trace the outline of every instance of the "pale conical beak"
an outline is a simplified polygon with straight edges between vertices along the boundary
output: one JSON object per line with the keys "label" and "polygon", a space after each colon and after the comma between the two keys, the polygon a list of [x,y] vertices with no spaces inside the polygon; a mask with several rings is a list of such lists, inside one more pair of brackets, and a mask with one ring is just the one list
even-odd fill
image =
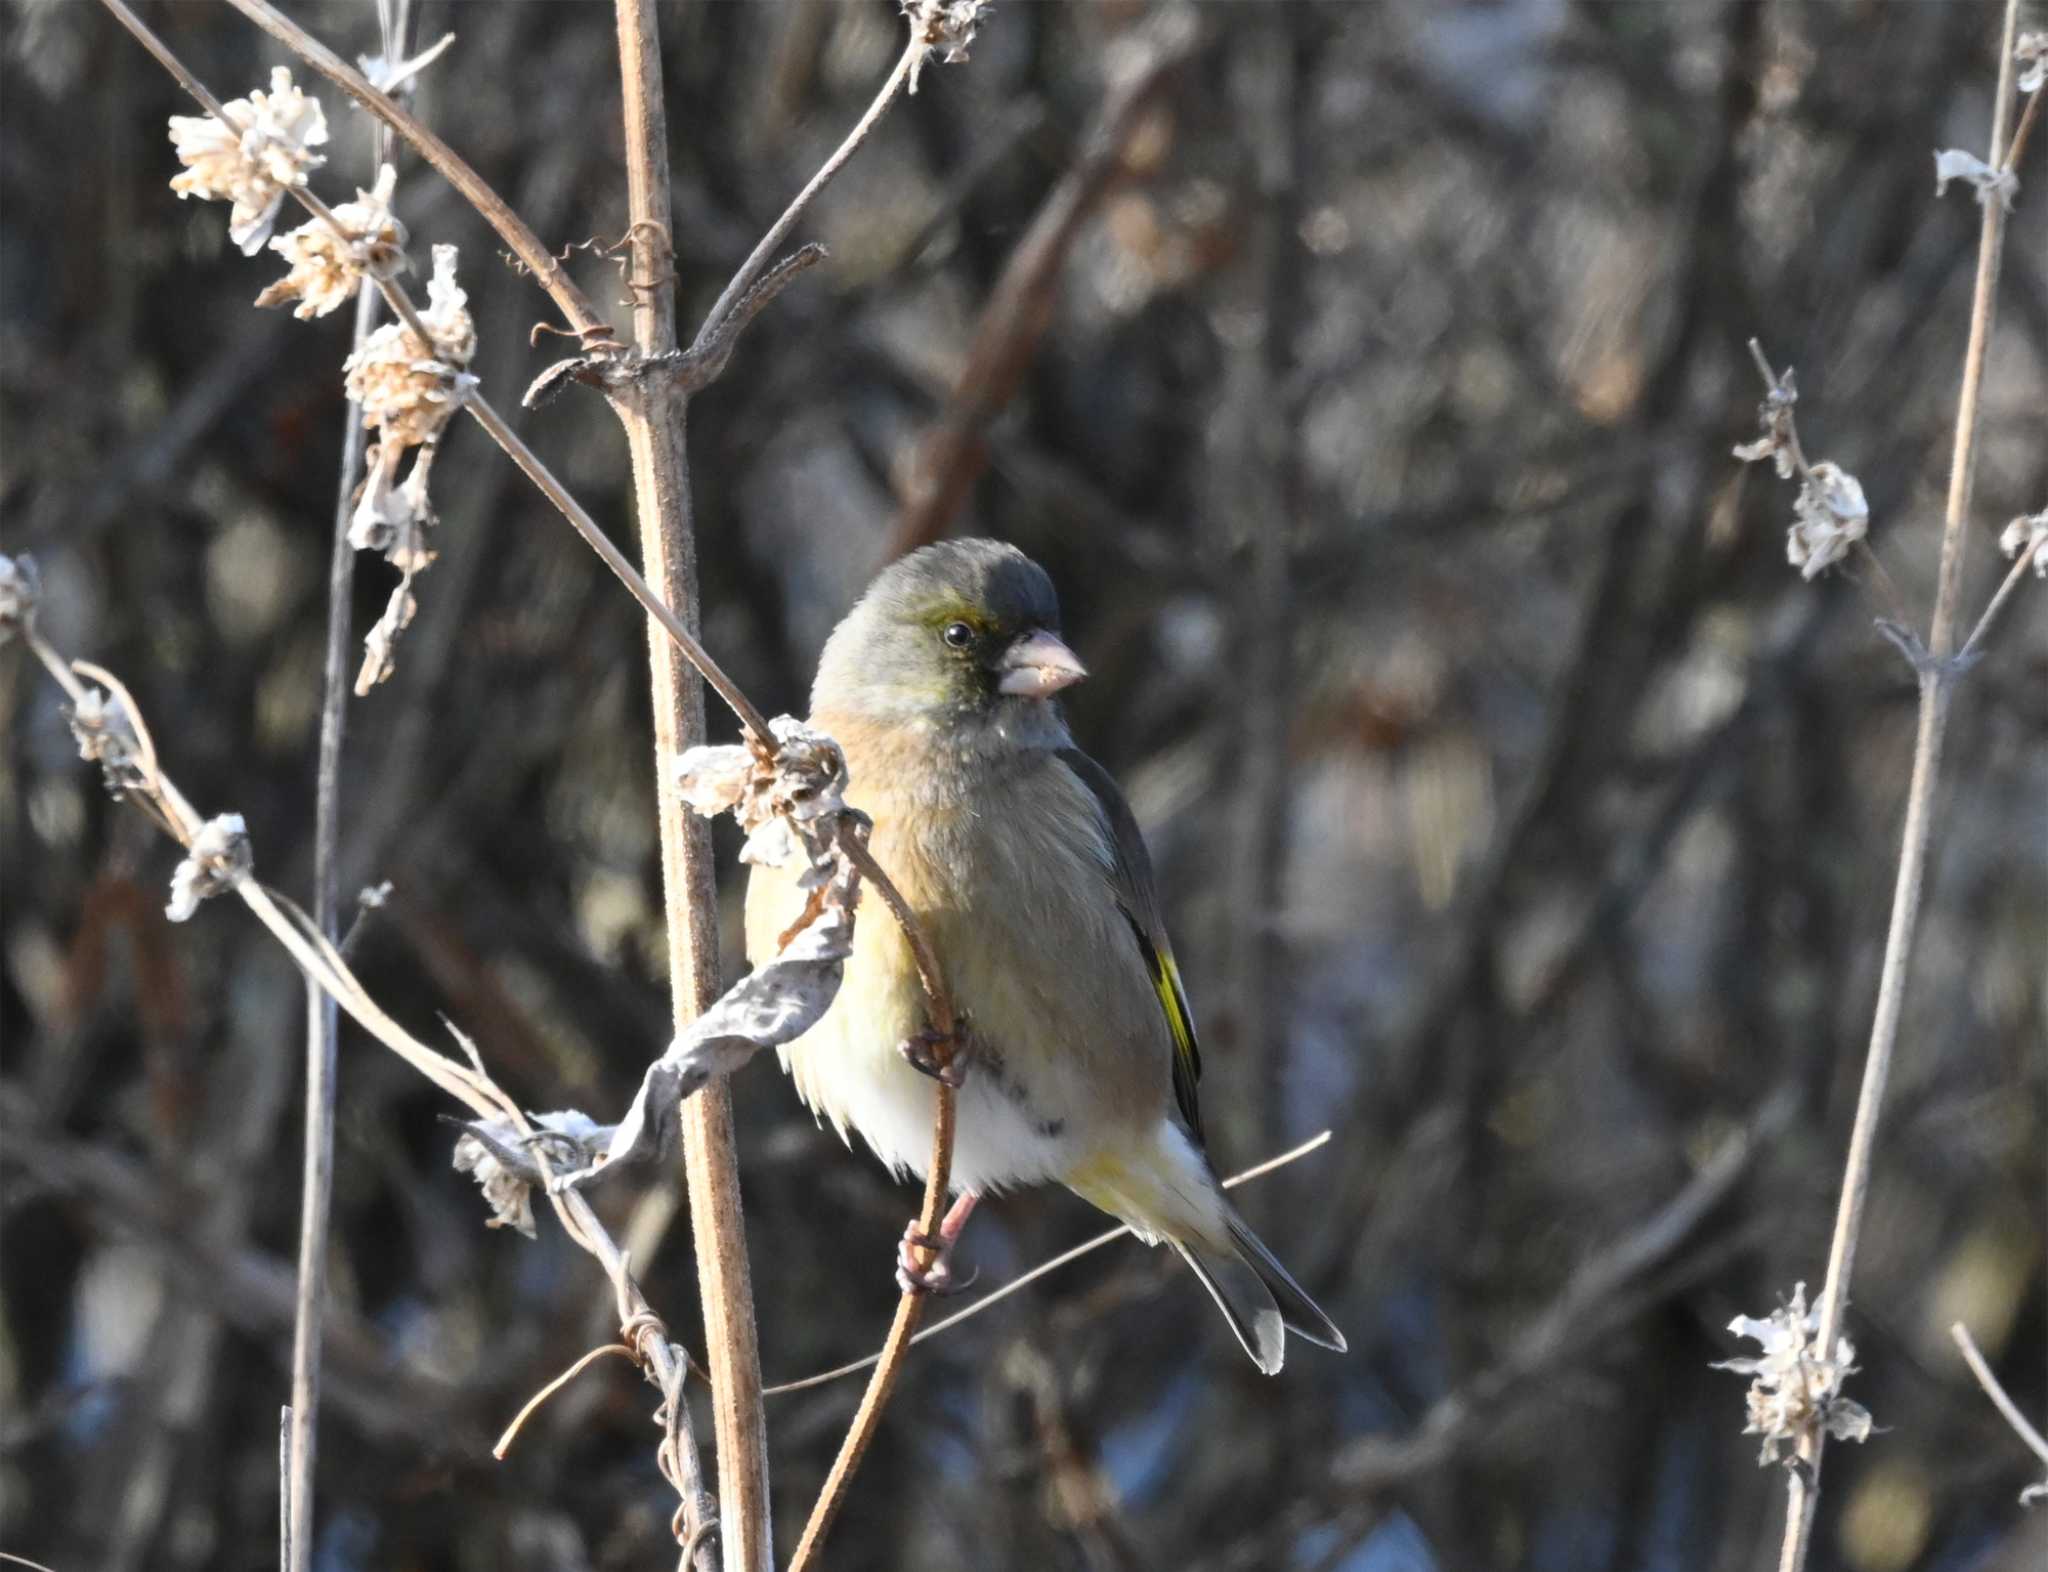
{"label": "pale conical beak", "polygon": [[1087,673],[1082,664],[1056,635],[1038,629],[1015,641],[1005,650],[998,663],[1000,678],[998,689],[1003,694],[1044,698],[1082,679]]}

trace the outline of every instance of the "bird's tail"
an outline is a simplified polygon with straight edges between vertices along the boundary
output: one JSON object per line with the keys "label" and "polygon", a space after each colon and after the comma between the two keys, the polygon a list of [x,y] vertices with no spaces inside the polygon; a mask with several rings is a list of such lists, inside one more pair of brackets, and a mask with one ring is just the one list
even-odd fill
{"label": "bird's tail", "polygon": [[1194,1241],[1172,1240],[1173,1245],[1214,1298],[1241,1345],[1263,1373],[1276,1374],[1284,1364],[1284,1332],[1290,1330],[1314,1344],[1342,1352],[1347,1344],[1341,1332],[1233,1210],[1228,1216],[1230,1251],[1216,1251]]}

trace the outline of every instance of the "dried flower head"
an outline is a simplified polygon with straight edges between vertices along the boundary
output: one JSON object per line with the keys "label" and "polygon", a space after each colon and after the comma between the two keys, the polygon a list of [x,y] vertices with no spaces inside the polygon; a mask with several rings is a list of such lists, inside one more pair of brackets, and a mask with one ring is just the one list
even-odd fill
{"label": "dried flower head", "polygon": [[1835,1439],[1864,1441],[1872,1431],[1869,1411],[1840,1393],[1845,1379],[1855,1372],[1853,1347],[1847,1338],[1838,1338],[1831,1358],[1813,1346],[1819,1326],[1818,1312],[1808,1310],[1804,1282],[1797,1285],[1790,1301],[1763,1320],[1739,1315],[1728,1324],[1731,1334],[1760,1342],[1762,1355],[1719,1362],[1712,1367],[1754,1377],[1747,1394],[1748,1420],[1743,1434],[1761,1434],[1760,1467],[1776,1462],[1785,1448],[1796,1448],[1802,1439],[1822,1428]]}
{"label": "dried flower head", "polygon": [[1758,407],[1759,438],[1752,442],[1738,445],[1733,450],[1734,456],[1748,464],[1771,458],[1780,479],[1789,478],[1794,472],[1798,453],[1793,411],[1798,398],[1793,373],[1789,367],[1781,377],[1774,378],[1769,391]]}
{"label": "dried flower head", "polygon": [[172,922],[183,922],[193,915],[201,901],[230,888],[247,876],[253,864],[253,853],[242,816],[224,813],[206,822],[190,844],[186,858],[177,865],[171,878],[171,898],[165,913]]}
{"label": "dried flower head", "polygon": [[147,784],[140,762],[144,754],[121,698],[97,688],[90,688],[72,710],[69,724],[83,760],[100,765],[106,790],[117,799],[128,793],[145,789]]}
{"label": "dried flower head", "polygon": [[507,1120],[467,1122],[453,1149],[453,1166],[457,1171],[472,1174],[492,1211],[487,1227],[511,1227],[531,1239],[536,1236],[531,1205],[531,1188],[546,1182],[548,1175],[535,1156],[542,1153],[557,1172],[584,1168],[602,1157],[614,1133],[614,1127],[601,1125],[574,1109],[531,1115],[532,1133],[521,1132]]}
{"label": "dried flower head", "polygon": [[2035,575],[2048,579],[2048,508],[2034,514],[2014,518],[2000,535],[1999,545],[2006,555],[2016,560],[2031,560]]}
{"label": "dried flower head", "polygon": [[440,430],[473,382],[466,370],[475,349],[476,337],[465,294],[456,281],[457,249],[443,244],[434,248],[434,272],[428,286],[429,305],[419,316],[433,342],[424,342],[408,325],[394,322],[376,330],[344,364],[347,396],[362,405],[365,425],[379,430],[384,444],[406,446],[427,442]]}
{"label": "dried flower head", "polygon": [[921,46],[912,61],[906,87],[908,93],[916,94],[923,65],[936,52],[946,64],[964,62],[988,5],[988,0],[901,0],[901,9],[909,24],[913,37]]}
{"label": "dried flower head", "polygon": [[25,555],[17,557],[0,554],[0,646],[4,646],[19,632],[26,632],[32,625],[40,590],[40,578],[33,559]]}
{"label": "dried flower head", "polygon": [[1975,154],[1959,149],[1945,149],[1934,154],[1937,183],[1936,197],[1942,196],[1950,182],[1959,180],[1973,187],[1980,205],[1996,198],[2007,212],[2011,212],[2019,188],[2017,178],[2010,170],[1993,168]]}
{"label": "dried flower head", "polygon": [[384,164],[371,191],[358,191],[356,200],[333,208],[333,225],[318,217],[270,241],[270,248],[286,258],[290,271],[256,297],[258,307],[271,307],[298,300],[294,315],[302,320],[325,315],[351,300],[362,277],[389,278],[405,267],[406,231],[389,210],[397,176],[394,167]]}
{"label": "dried flower head", "polygon": [[2048,84],[2048,31],[2030,31],[2021,34],[2015,44],[2014,59],[2022,68],[2016,83],[2018,91],[2029,94],[2042,91]]}
{"label": "dried flower head", "polygon": [[740,855],[743,861],[772,866],[786,866],[802,852],[812,865],[798,881],[807,889],[831,875],[833,865],[820,826],[843,811],[848,774],[843,752],[830,737],[784,715],[769,722],[776,746],[773,756],[766,759],[744,745],[702,746],[688,750],[676,762],[676,778],[685,803],[703,817],[730,810],[749,835]]}
{"label": "dried flower head", "polygon": [[1796,518],[1788,533],[1787,552],[1789,563],[1801,569],[1802,577],[1810,581],[1824,569],[1845,557],[1852,546],[1866,535],[1869,521],[1868,506],[1859,480],[1829,461],[1814,464],[1803,480],[1795,505]]}
{"label": "dried flower head", "polygon": [[325,162],[323,156],[310,151],[328,140],[322,105],[294,85],[287,67],[272,70],[270,92],[258,90],[220,106],[228,118],[172,116],[168,128],[178,156],[187,167],[169,181],[178,196],[231,201],[230,236],[246,256],[255,254],[268,238],[286,189],[303,185],[307,172]]}

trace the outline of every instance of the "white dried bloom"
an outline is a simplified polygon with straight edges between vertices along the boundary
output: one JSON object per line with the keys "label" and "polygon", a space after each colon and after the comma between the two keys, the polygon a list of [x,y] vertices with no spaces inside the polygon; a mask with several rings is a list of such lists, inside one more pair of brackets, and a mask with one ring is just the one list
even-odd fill
{"label": "white dried bloom", "polygon": [[1820,1325],[1818,1313],[1808,1309],[1803,1282],[1797,1285],[1790,1302],[1762,1320],[1738,1314],[1729,1324],[1731,1334],[1760,1342],[1762,1355],[1719,1362],[1712,1367],[1754,1377],[1747,1394],[1748,1422],[1743,1433],[1763,1435],[1759,1464],[1764,1467],[1779,1459],[1781,1448],[1796,1447],[1802,1439],[1823,1427],[1835,1439],[1863,1441],[1871,1434],[1872,1418],[1865,1408],[1842,1395],[1842,1384],[1855,1371],[1853,1346],[1847,1338],[1838,1338],[1832,1357],[1825,1357],[1813,1344]]}
{"label": "white dried bloom", "polygon": [[600,1125],[580,1111],[572,1109],[531,1115],[532,1132],[522,1132],[505,1119],[470,1123],[453,1148],[453,1167],[476,1178],[493,1213],[487,1227],[511,1227],[530,1238],[535,1237],[531,1200],[531,1187],[544,1182],[546,1175],[534,1153],[545,1152],[551,1166],[558,1171],[583,1168],[603,1157],[615,1128]]}
{"label": "white dried bloom", "polygon": [[1941,197],[1951,181],[1960,180],[1975,188],[1977,200],[1982,205],[1996,197],[2006,211],[2011,212],[2019,187],[2017,177],[2009,170],[1994,169],[1974,154],[1961,149],[1947,149],[1935,152],[1936,196]]}
{"label": "white dried bloom", "polygon": [[906,90],[913,95],[917,92],[922,66],[936,52],[946,64],[964,62],[988,5],[988,0],[901,0],[901,9],[909,24],[913,36],[921,45],[911,64]]}
{"label": "white dried bloom", "polygon": [[2029,31],[2020,35],[2015,45],[2014,58],[2023,67],[2016,84],[2018,91],[2029,94],[2042,91],[2048,84],[2048,31]]}
{"label": "white dried bloom", "polygon": [[97,688],[90,688],[72,710],[69,724],[83,760],[100,765],[107,790],[117,797],[144,784],[137,762],[141,751],[134,729],[120,698]]}
{"label": "white dried bloom", "polygon": [[1813,465],[1795,501],[1796,520],[1788,532],[1787,553],[1789,563],[1801,569],[1802,577],[1809,581],[1829,566],[1845,558],[1851,547],[1868,533],[1868,506],[1859,480],[1829,461]]}
{"label": "white dried bloom", "polygon": [[358,190],[356,200],[333,208],[334,225],[317,218],[268,243],[290,264],[288,274],[264,290],[254,301],[261,308],[299,301],[293,315],[303,320],[327,314],[351,300],[363,275],[386,279],[404,268],[406,231],[389,210],[397,176],[394,167],[384,164],[371,191]]}
{"label": "white dried bloom", "polygon": [[2035,575],[2048,579],[2048,508],[2034,514],[2014,518],[2000,535],[1999,544],[2004,553],[2017,561],[2030,557]]}
{"label": "white dried bloom", "polygon": [[390,323],[376,330],[344,364],[347,395],[362,406],[365,425],[380,430],[384,444],[415,445],[432,439],[474,382],[466,372],[477,341],[465,294],[456,281],[457,249],[441,244],[434,248],[434,274],[428,285],[429,305],[419,316],[433,343],[425,343],[404,323]]}
{"label": "white dried bloom", "polygon": [[31,627],[40,591],[39,574],[33,559],[25,555],[18,557],[0,554],[0,647],[9,642],[17,632],[24,632]]}
{"label": "white dried bloom", "polygon": [[677,760],[676,777],[683,797],[695,812],[708,817],[729,809],[748,834],[741,861],[779,867],[803,857],[812,864],[800,881],[807,889],[829,873],[824,849],[812,827],[843,810],[848,775],[843,754],[832,738],[785,715],[769,722],[777,748],[772,759],[765,760],[743,745],[691,748]]}
{"label": "white dried bloom", "polygon": [[165,912],[170,921],[183,922],[193,915],[201,901],[238,884],[249,872],[253,863],[252,850],[243,819],[239,814],[222,814],[208,821],[194,838],[185,859],[176,866],[171,879],[171,898]]}
{"label": "white dried bloom", "polygon": [[187,167],[169,181],[177,195],[232,202],[229,235],[245,255],[255,255],[268,237],[287,188],[303,186],[307,172],[324,164],[324,157],[310,150],[328,141],[322,105],[294,85],[287,67],[272,70],[270,92],[259,90],[221,105],[228,123],[210,116],[170,116],[169,129],[178,157]]}
{"label": "white dried bloom", "polygon": [[1747,464],[1771,458],[1779,478],[1790,478],[1794,471],[1796,445],[1793,410],[1798,398],[1793,373],[1789,368],[1775,382],[1758,408],[1759,438],[1753,442],[1736,445],[1733,455]]}

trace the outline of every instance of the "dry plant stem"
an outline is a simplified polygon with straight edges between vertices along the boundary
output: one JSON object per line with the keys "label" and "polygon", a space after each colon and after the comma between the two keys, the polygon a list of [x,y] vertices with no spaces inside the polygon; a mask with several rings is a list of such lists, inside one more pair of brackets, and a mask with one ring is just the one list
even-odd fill
{"label": "dry plant stem", "polygon": [[[825,1539],[849,1491],[852,1480],[876,1432],[921,1321],[929,1295],[907,1290],[900,1298],[885,1343],[860,1404],[807,1523],[788,1572],[804,1572],[818,1565]],[[936,1108],[932,1149],[924,1201],[919,1214],[918,1231],[927,1238],[935,1237],[945,1211],[956,1108],[956,1091],[942,1082],[935,1082]]]}
{"label": "dry plant stem", "polygon": [[[593,345],[610,338],[611,328],[569,276],[553,253],[482,177],[446,143],[389,96],[371,85],[363,75],[264,0],[229,0],[232,5],[402,137],[476,208],[553,300],[580,337]],[[119,14],[125,9],[118,0],[102,0]]]}
{"label": "dry plant stem", "polygon": [[[921,1322],[928,1294],[909,1288],[902,1294],[872,1375],[811,1514],[790,1565],[790,1572],[803,1572],[817,1564],[825,1540],[849,1490],[851,1481],[872,1441]],[[905,901],[868,850],[862,836],[845,837],[848,856],[889,907],[911,947],[925,997],[931,1027],[943,1042],[952,1043],[960,1027],[959,1018],[933,953]],[[956,1090],[942,1079],[935,1081],[935,1114],[932,1147],[916,1231],[926,1238],[936,1238],[947,1204],[956,1113]],[[924,1252],[926,1265],[936,1258],[933,1252]]]}
{"label": "dry plant stem", "polygon": [[[320,1391],[322,1313],[326,1296],[326,1263],[333,1170],[335,1085],[337,1072],[338,1006],[310,980],[307,991],[307,1048],[306,1111],[292,1375],[286,1505],[291,1524],[284,1572],[305,1572],[313,1539],[314,1476]],[[354,549],[348,539],[351,503],[365,445],[359,404],[347,402],[341,468],[331,545],[322,707],[318,744],[312,919],[329,940],[337,940],[339,775],[348,694]],[[353,342],[358,350],[375,324],[377,292],[364,286],[358,290]]]}
{"label": "dry plant stem", "polygon": [[1959,1321],[1951,1326],[1951,1334],[1974,1377],[2012,1430],[2044,1465],[2048,1465],[2048,1440],[2027,1418],[1997,1378],[1965,1325]]}
{"label": "dry plant stem", "polygon": [[816,195],[836,176],[870,134],[896,98],[926,45],[914,29],[900,58],[870,106],[836,150],[817,171],[761,239],[713,305],[697,335],[694,346],[701,349],[719,334],[726,320],[741,302]]}
{"label": "dry plant stem", "polygon": [[680,650],[728,704],[752,736],[767,742],[771,737],[766,719],[707,653],[688,627],[653,589],[591,517],[488,402],[473,390],[465,401],[465,409],[562,514],[636,598],[672,644]]}
{"label": "dry plant stem", "polygon": [[1969,636],[1955,656],[1955,666],[1958,674],[1966,670],[1979,654],[1983,643],[2005,605],[2033,565],[2035,552],[2021,550]]}
{"label": "dry plant stem", "polygon": [[[2001,201],[1984,202],[1970,323],[1957,411],[1937,588],[1928,644],[1931,661],[1920,670],[1918,725],[1899,864],[1874,1017],[1818,1315],[1817,1347],[1832,1351],[1841,1332],[1868,1193],[1876,1137],[1898,1029],[1921,900],[1952,681],[1958,600],[1976,458],[1980,391],[1993,321],[2006,214]],[[1802,1437],[1788,1480],[1787,1518],[1780,1556],[1780,1572],[1801,1572],[1806,1563],[1818,1497],[1824,1430],[1817,1426]],[[1988,164],[2000,166],[2011,122],[2018,0],[2006,0]]]}
{"label": "dry plant stem", "polygon": [[[721,1077],[687,1100],[681,1111],[683,1158],[697,1262],[716,1435],[720,1535],[726,1572],[771,1572],[773,1561],[768,1460],[757,1335],[728,1086]],[[703,693],[683,653],[657,621],[649,626],[658,810],[674,1021],[679,1032],[716,1000],[720,991],[718,930],[708,823],[689,809],[672,779],[669,762],[706,739]],[[644,358],[676,349],[667,137],[654,0],[616,0],[632,252],[635,350]],[[627,434],[645,570],[658,596],[693,634],[698,622],[698,586],[686,441],[687,401],[657,379],[637,378],[609,390],[611,402]],[[770,740],[764,726],[749,720],[761,742]]]}

